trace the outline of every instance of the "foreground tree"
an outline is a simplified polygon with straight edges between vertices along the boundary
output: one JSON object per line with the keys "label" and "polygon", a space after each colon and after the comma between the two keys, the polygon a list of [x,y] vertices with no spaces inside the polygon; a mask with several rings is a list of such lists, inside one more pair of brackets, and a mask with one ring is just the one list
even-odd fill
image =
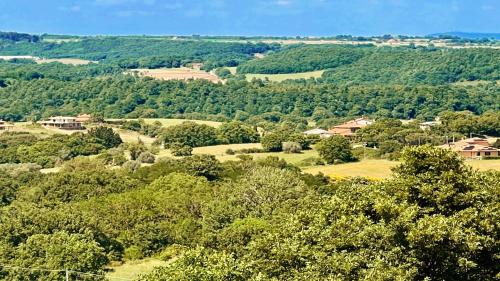
{"label": "foreground tree", "polygon": [[349,162],[354,160],[353,157],[349,140],[347,138],[340,136],[331,136],[333,137],[326,138],[321,141],[316,145],[316,149],[321,157],[329,164],[341,162]]}

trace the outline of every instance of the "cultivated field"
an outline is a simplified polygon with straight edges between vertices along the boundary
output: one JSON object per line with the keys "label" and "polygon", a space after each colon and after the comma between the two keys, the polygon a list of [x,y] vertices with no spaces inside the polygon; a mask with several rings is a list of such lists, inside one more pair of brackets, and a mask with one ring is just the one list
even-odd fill
{"label": "cultivated field", "polygon": [[267,78],[271,81],[279,82],[291,79],[303,79],[316,78],[320,78],[324,72],[324,69],[319,71],[305,72],[301,73],[279,74],[245,74],[248,81],[250,81],[255,78],[256,79],[260,79],[265,80],[263,79]]}
{"label": "cultivated field", "polygon": [[192,80],[202,79],[210,81],[215,83],[223,81],[219,77],[212,73],[206,72],[204,71],[181,67],[183,68],[177,68],[145,69],[134,69],[127,72],[128,74],[135,73],[141,76],[151,77],[155,79],[164,80]]}
{"label": "cultivated field", "polygon": [[37,63],[39,64],[57,62],[64,64],[77,65],[86,65],[90,63],[99,63],[96,61],[92,61],[80,59],[72,58],[66,58],[50,59],[42,58],[31,56],[0,56],[1,61],[2,60],[23,59],[29,59],[33,60]]}

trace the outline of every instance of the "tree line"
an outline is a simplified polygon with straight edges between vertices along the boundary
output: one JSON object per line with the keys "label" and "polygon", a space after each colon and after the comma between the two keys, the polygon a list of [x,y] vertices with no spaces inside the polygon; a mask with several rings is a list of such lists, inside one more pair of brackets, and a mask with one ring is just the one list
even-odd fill
{"label": "tree line", "polygon": [[309,80],[278,83],[259,81],[248,82],[236,79],[224,84],[214,84],[207,81],[159,81],[148,78],[141,78],[129,76],[118,76],[95,79],[84,79],[77,81],[63,81],[51,79],[15,80],[7,80],[6,87],[0,88],[0,119],[16,121],[23,120],[37,120],[51,116],[64,115],[77,115],[83,112],[102,115],[108,118],[128,118],[193,117],[205,119],[214,118],[222,120],[234,119],[241,120],[283,122],[287,120],[300,124],[310,118],[323,122],[340,117],[367,116],[405,119],[420,118],[424,120],[432,120],[442,111],[460,111],[467,110],[477,114],[490,110],[499,110],[499,85],[494,83],[486,84],[470,87],[450,85],[440,86],[356,85],[339,85]]}

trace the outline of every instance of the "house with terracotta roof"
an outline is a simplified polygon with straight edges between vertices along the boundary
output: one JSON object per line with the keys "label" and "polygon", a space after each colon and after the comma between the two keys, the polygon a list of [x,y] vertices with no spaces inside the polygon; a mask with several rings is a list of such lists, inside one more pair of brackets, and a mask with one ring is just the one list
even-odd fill
{"label": "house with terracotta roof", "polygon": [[336,126],[335,126],[329,130],[330,133],[334,135],[340,135],[346,137],[351,137],[355,136],[355,135],[358,130],[367,126],[374,123],[374,120],[369,119],[364,117],[356,119],[355,119]]}
{"label": "house with terracotta roof", "polygon": [[500,157],[500,149],[491,146],[487,140],[482,138],[470,138],[451,143],[439,146],[445,149],[450,149],[458,153],[462,156],[466,158],[475,158]]}
{"label": "house with terracotta roof", "polygon": [[77,121],[77,117],[75,117],[56,116],[58,117],[50,117],[48,120],[39,122],[43,126],[56,128],[68,130],[80,130],[84,129],[82,122]]}

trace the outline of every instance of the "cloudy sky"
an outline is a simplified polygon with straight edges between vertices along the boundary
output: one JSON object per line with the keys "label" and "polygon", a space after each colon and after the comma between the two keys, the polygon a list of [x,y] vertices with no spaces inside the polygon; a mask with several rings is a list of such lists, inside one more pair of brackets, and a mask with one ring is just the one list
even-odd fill
{"label": "cloudy sky", "polygon": [[423,35],[431,33],[453,31],[480,32],[500,32],[500,0],[0,0],[0,30],[39,33],[92,35],[99,34],[144,34],[167,35],[173,34],[188,35],[194,34],[211,35],[303,35],[319,36],[343,34],[364,35],[398,34],[415,35]]}

